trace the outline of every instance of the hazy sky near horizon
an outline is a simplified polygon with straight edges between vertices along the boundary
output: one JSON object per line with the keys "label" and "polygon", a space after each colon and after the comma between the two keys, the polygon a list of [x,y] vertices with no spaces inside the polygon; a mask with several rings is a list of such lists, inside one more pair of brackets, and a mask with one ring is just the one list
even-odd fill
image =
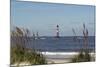
{"label": "hazy sky near horizon", "polygon": [[84,22],[89,32],[89,36],[93,36],[95,31],[95,6],[85,5],[80,5],[64,4],[59,4],[47,3],[31,2],[25,2],[15,1],[11,1],[11,27],[15,26],[27,28],[33,31],[33,32],[37,32],[38,31],[40,36],[55,36],[56,34],[56,25],[59,25],[60,31],[60,35],[63,36],[73,36],[72,28],[74,28],[76,32],[76,35],[82,35],[83,25]]}

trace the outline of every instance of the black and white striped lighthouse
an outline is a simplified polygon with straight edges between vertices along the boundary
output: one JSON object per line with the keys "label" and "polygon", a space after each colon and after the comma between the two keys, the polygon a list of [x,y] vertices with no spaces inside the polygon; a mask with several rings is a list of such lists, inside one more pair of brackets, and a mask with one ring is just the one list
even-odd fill
{"label": "black and white striped lighthouse", "polygon": [[57,25],[56,28],[56,37],[59,38],[59,25]]}

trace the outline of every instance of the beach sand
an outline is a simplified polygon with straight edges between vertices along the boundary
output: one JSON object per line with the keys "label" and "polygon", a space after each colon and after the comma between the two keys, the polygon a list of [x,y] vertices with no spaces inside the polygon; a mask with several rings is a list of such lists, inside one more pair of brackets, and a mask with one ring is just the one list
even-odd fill
{"label": "beach sand", "polygon": [[[42,53],[46,59],[48,64],[57,64],[70,63],[72,58],[73,58],[80,53],[76,52],[42,52]],[[21,66],[30,66],[30,64],[26,62],[24,62],[19,65]],[[90,53],[91,57],[93,58],[92,61],[94,61],[95,57],[95,53]],[[10,65],[12,66],[10,67],[17,66],[17,64],[12,64],[14,65]]]}
{"label": "beach sand", "polygon": [[[55,53],[50,53],[46,52],[48,53],[42,53],[45,57],[47,61],[48,64],[52,64],[56,63],[54,64],[63,63],[67,63],[71,62],[72,58],[73,58],[80,53],[76,52],[72,52],[60,53],[61,52]],[[90,53],[90,54],[94,59],[95,57],[95,53]],[[93,58],[92,60],[94,60]]]}

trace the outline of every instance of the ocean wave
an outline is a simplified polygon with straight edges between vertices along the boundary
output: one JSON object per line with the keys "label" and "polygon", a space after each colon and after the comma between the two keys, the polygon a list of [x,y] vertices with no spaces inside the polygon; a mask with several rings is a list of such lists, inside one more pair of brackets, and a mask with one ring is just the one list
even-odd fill
{"label": "ocean wave", "polygon": [[[78,55],[80,53],[78,52],[40,52],[44,55]],[[96,53],[92,52],[90,53],[88,53],[92,55]]]}
{"label": "ocean wave", "polygon": [[74,55],[78,54],[78,52],[40,52],[44,55]]}

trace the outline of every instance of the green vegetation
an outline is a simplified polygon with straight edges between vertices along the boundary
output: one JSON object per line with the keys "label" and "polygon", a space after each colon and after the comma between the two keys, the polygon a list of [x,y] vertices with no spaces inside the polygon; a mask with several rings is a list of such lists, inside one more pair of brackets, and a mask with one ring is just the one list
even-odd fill
{"label": "green vegetation", "polygon": [[[78,52],[80,53],[72,59],[72,62],[86,62],[91,61],[91,56],[89,55],[88,42],[88,30],[85,25],[84,23],[83,26],[83,44],[85,49],[82,48],[82,51]],[[73,29],[73,31],[75,35],[75,31]]]}
{"label": "green vegetation", "polygon": [[36,64],[46,64],[46,61],[42,54],[38,53],[34,51],[29,50],[17,45],[16,47],[12,47],[11,50],[11,64],[17,63],[20,64],[22,62],[29,62],[31,65]]}
{"label": "green vegetation", "polygon": [[[11,64],[15,64],[15,63],[19,65],[20,63],[25,62],[29,63],[30,65],[34,65],[34,64],[37,65],[37,64],[46,64],[47,63],[43,55],[40,52],[38,52],[35,49],[30,49],[25,47],[25,43],[29,41],[26,37],[28,37],[28,31],[26,32],[26,31],[22,31],[20,28],[16,27],[16,29],[12,33],[11,35],[12,37],[18,37],[15,40],[18,43],[11,44],[11,58],[10,59],[11,59]],[[22,37],[25,37],[25,38],[22,38]],[[21,41],[21,42],[18,42]],[[26,42],[23,41],[26,41]],[[20,38],[20,39],[19,38]],[[26,39],[26,40],[25,40]],[[24,42],[24,43],[23,42]]]}
{"label": "green vegetation", "polygon": [[88,52],[81,52],[71,60],[73,61],[71,62],[86,62],[91,61],[91,57]]}

